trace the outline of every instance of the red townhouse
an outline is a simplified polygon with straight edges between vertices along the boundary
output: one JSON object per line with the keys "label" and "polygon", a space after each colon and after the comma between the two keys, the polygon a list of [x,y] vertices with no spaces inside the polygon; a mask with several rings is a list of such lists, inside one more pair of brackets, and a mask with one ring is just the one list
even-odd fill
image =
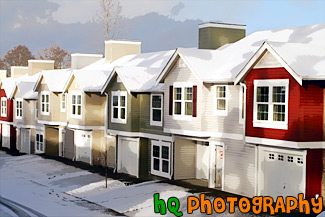
{"label": "red townhouse", "polygon": [[237,76],[235,82],[247,87],[242,91],[246,102],[243,107],[246,115],[245,126],[245,143],[256,147],[257,194],[274,197],[281,196],[296,196],[300,193],[304,193],[307,200],[314,196],[324,194],[324,171],[325,125],[324,117],[325,109],[325,45],[319,39],[311,37],[306,43],[284,43],[267,41],[263,44]]}

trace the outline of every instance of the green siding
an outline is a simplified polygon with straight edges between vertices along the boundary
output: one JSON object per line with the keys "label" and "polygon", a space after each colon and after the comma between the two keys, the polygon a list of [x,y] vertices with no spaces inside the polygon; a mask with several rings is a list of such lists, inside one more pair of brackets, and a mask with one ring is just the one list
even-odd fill
{"label": "green siding", "polygon": [[210,27],[206,27],[204,28],[200,28],[199,31],[199,49],[216,49],[224,45],[229,43],[233,43],[245,37],[246,31],[245,29],[234,29],[226,28]]}

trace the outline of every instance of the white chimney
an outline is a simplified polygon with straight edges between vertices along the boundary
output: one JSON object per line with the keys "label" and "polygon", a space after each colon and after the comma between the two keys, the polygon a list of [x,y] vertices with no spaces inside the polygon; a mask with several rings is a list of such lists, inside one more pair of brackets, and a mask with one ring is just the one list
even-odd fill
{"label": "white chimney", "polygon": [[89,65],[103,58],[103,55],[101,54],[88,54],[74,53],[72,54],[71,55],[71,69],[80,69]]}

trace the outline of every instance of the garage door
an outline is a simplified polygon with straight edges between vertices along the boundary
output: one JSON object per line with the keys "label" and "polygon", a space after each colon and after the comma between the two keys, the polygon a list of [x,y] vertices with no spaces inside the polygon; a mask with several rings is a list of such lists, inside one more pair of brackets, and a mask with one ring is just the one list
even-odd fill
{"label": "garage door", "polygon": [[76,160],[91,164],[92,159],[91,158],[91,140],[92,138],[91,131],[86,131],[76,130],[74,136],[75,134],[75,138],[76,156]]}
{"label": "garage door", "polygon": [[264,176],[264,189],[262,194],[266,196],[272,196],[274,199],[278,196],[293,196],[297,197],[298,193],[305,193],[304,164],[305,164],[303,155],[269,151],[264,151],[264,161],[262,164]]}
{"label": "garage door", "polygon": [[10,125],[4,124],[2,124],[2,147],[6,147],[6,148],[10,149]]}
{"label": "garage door", "polygon": [[138,139],[126,138],[121,138],[119,139],[118,150],[118,172],[129,174],[138,177],[139,159],[139,141]]}
{"label": "garage door", "polygon": [[31,153],[30,142],[30,133],[28,129],[21,129],[21,138],[20,143],[21,141],[21,147],[20,151],[23,153],[27,153],[29,154]]}
{"label": "garage door", "polygon": [[74,153],[74,131],[69,129],[66,129],[64,145],[64,149],[63,154],[64,152],[64,157],[72,160],[73,159],[75,154]]}

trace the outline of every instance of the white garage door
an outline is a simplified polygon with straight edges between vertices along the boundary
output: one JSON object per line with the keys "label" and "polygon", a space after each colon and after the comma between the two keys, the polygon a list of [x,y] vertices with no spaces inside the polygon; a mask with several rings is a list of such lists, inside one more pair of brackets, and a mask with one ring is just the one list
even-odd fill
{"label": "white garage door", "polygon": [[305,191],[304,159],[303,155],[286,153],[282,152],[268,151],[264,151],[264,160],[261,165],[263,169],[264,177],[264,188],[261,195],[270,196],[274,198],[278,196],[296,196],[300,193],[304,193]]}
{"label": "white garage door", "polygon": [[29,154],[31,153],[30,142],[30,133],[28,129],[21,129],[21,147],[20,151],[23,153],[27,153]]}
{"label": "white garage door", "polygon": [[76,153],[76,160],[91,164],[92,163],[91,150],[91,143],[92,135],[91,131],[86,131],[76,130],[74,136],[75,136],[74,141],[75,141]]}
{"label": "white garage door", "polygon": [[121,138],[119,139],[118,150],[118,172],[129,174],[138,177],[139,157],[139,141],[138,139],[126,138]]}
{"label": "white garage door", "polygon": [[4,124],[2,124],[2,147],[6,147],[6,148],[10,149],[10,125]]}

